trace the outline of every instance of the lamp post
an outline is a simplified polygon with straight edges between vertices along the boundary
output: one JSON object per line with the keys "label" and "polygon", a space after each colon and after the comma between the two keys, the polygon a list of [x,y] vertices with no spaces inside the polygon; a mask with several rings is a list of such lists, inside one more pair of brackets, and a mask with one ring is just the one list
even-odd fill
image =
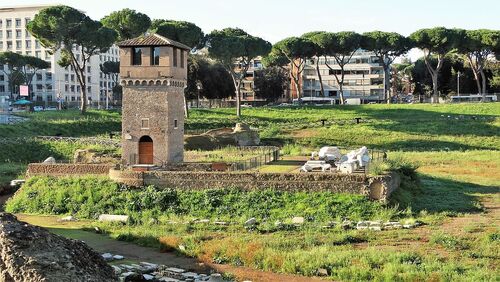
{"label": "lamp post", "polygon": [[199,108],[200,104],[200,91],[201,91],[203,87],[201,82],[199,80],[197,83],[197,108]]}
{"label": "lamp post", "polygon": [[460,96],[460,78],[461,74],[459,70],[457,73],[457,95]]}

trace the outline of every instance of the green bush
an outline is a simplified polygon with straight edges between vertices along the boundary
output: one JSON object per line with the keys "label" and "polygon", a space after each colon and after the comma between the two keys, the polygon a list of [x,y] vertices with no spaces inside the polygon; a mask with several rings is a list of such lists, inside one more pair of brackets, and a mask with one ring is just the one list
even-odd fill
{"label": "green bush", "polygon": [[7,204],[6,210],[15,213],[48,214],[73,214],[83,218],[95,219],[98,215],[103,213],[126,214],[131,216],[132,221],[146,223],[153,218],[158,218],[165,215],[178,216],[178,215],[238,221],[243,221],[253,216],[261,220],[283,220],[295,216],[303,216],[310,221],[328,221],[336,218],[369,219],[386,214],[387,209],[382,204],[368,200],[364,195],[338,194],[327,192],[310,193],[306,192],[286,192],[267,189],[263,190],[245,191],[236,189],[198,190],[193,191],[155,188],[151,186],[143,189],[136,189],[123,187],[105,178],[89,177],[67,178],[35,177],[30,179],[26,183]]}

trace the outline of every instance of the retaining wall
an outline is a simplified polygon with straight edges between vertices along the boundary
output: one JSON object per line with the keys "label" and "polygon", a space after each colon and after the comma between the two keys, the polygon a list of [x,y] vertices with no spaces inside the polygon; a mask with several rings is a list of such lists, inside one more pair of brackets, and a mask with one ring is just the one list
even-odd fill
{"label": "retaining wall", "polygon": [[111,168],[115,166],[112,164],[50,164],[36,163],[32,163],[28,165],[27,173],[27,177],[38,176],[57,176],[80,175],[108,175]]}
{"label": "retaining wall", "polygon": [[268,173],[246,172],[196,172],[174,171],[149,171],[145,172],[123,171],[111,169],[109,175],[111,179],[117,182],[132,186],[138,187],[152,185],[159,187],[166,187],[178,189],[190,189],[195,190],[208,189],[235,188],[247,190],[251,190],[268,188],[286,191],[302,191],[315,192],[328,191],[334,193],[348,193],[365,195],[375,200],[386,200],[392,192],[398,188],[400,183],[399,175],[395,173],[381,176],[373,177],[355,174],[348,175],[344,174],[322,173]]}

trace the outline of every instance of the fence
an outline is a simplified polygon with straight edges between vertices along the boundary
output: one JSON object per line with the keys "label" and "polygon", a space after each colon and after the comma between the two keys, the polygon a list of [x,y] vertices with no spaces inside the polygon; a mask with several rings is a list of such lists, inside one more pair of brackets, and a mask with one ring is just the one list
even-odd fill
{"label": "fence", "polygon": [[239,147],[240,150],[259,150],[262,152],[256,156],[246,160],[231,163],[228,168],[228,171],[243,171],[257,168],[264,165],[268,164],[279,159],[280,153],[280,148],[272,146],[248,146],[244,147]]}

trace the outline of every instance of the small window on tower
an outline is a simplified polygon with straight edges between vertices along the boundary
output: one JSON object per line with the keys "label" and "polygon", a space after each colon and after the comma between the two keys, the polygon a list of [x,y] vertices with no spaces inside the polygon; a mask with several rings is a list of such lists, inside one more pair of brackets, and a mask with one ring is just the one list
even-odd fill
{"label": "small window on tower", "polygon": [[140,48],[132,48],[132,65],[142,65],[142,49]]}
{"label": "small window on tower", "polygon": [[174,129],[177,129],[178,127],[178,121],[176,118],[174,121]]}
{"label": "small window on tower", "polygon": [[174,47],[173,50],[173,67],[177,67],[177,48]]}
{"label": "small window on tower", "polygon": [[149,129],[149,118],[143,118],[145,119],[141,119],[141,129]]}
{"label": "small window on tower", "polygon": [[160,62],[160,47],[152,47],[151,50],[151,65],[156,66],[158,66]]}

